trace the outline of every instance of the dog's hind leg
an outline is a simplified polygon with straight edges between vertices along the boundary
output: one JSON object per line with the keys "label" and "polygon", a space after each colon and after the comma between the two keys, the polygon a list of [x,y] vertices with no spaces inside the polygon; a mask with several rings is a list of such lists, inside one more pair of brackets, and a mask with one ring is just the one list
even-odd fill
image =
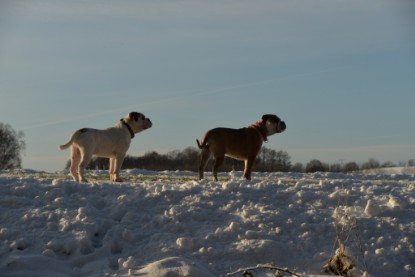
{"label": "dog's hind leg", "polygon": [[80,150],[76,147],[75,146],[71,146],[71,157],[70,174],[75,182],[79,182],[78,171],[79,163],[80,165],[81,155]]}
{"label": "dog's hind leg", "polygon": [[85,177],[85,170],[92,158],[92,153],[84,152],[81,151],[81,161],[78,168],[79,168],[78,174],[79,176],[79,181],[82,182],[88,182],[88,181]]}
{"label": "dog's hind leg", "polygon": [[204,171],[207,163],[210,158],[211,154],[208,148],[203,148],[202,151],[199,168],[199,180],[203,179]]}
{"label": "dog's hind leg", "polygon": [[213,176],[215,181],[218,181],[217,172],[220,166],[223,164],[225,156],[223,155],[218,155],[220,156],[215,156],[215,163],[213,169]]}

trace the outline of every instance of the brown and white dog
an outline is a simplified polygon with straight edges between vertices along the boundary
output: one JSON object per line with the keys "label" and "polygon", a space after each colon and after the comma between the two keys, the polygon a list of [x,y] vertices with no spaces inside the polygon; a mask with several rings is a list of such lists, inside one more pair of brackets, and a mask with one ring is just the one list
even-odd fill
{"label": "brown and white dog", "polygon": [[244,177],[249,180],[251,179],[251,170],[254,162],[263,142],[267,141],[267,137],[277,133],[283,132],[286,128],[285,122],[280,120],[278,116],[270,114],[262,115],[262,119],[249,127],[239,129],[223,128],[217,128],[207,131],[204,136],[201,143],[197,139],[196,141],[198,146],[202,151],[201,159],[199,169],[199,179],[203,179],[204,170],[207,162],[212,155],[215,157],[215,163],[213,169],[213,176],[215,181],[218,181],[217,174],[218,169],[223,162],[226,155],[227,156],[236,159],[245,161]]}
{"label": "brown and white dog", "polygon": [[110,162],[109,172],[111,181],[116,182],[121,181],[119,174],[121,167],[132,138],[134,138],[135,134],[152,127],[152,122],[141,113],[132,112],[122,119],[113,127],[104,130],[100,130],[88,128],[84,128],[77,131],[73,134],[68,143],[59,147],[63,150],[71,146],[71,160],[70,173],[75,181],[87,182],[84,175],[84,171],[93,156],[109,158]]}

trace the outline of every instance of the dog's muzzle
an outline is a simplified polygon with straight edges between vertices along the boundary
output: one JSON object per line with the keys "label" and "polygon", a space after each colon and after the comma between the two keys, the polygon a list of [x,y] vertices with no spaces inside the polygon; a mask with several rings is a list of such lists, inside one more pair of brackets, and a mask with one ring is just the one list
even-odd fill
{"label": "dog's muzzle", "polygon": [[284,121],[280,121],[278,124],[278,125],[277,129],[278,128],[277,132],[280,133],[284,131],[285,131],[286,127],[286,125]]}
{"label": "dog's muzzle", "polygon": [[148,129],[152,127],[152,123],[150,119],[148,117],[145,122],[144,127],[146,129]]}

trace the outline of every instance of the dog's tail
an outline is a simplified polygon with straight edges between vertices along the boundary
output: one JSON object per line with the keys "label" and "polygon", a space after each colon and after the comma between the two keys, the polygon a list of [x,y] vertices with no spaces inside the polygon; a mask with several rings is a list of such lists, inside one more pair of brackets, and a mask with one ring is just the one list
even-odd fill
{"label": "dog's tail", "polygon": [[209,149],[209,139],[211,135],[211,132],[209,131],[207,132],[206,132],[202,139],[202,140],[200,143],[198,139],[196,139],[197,145],[199,149]]}
{"label": "dog's tail", "polygon": [[203,149],[205,145],[204,146],[202,142],[202,145],[197,138],[196,141],[199,149]]}
{"label": "dog's tail", "polygon": [[205,136],[202,140],[201,144],[198,139],[196,139],[197,145],[199,149],[208,149],[209,147],[209,145],[208,145],[206,137]]}
{"label": "dog's tail", "polygon": [[69,142],[63,145],[60,145],[59,148],[61,150],[67,149],[72,143],[72,140],[69,141]]}
{"label": "dog's tail", "polygon": [[70,139],[66,144],[62,145],[59,146],[59,149],[62,150],[66,149],[72,145],[73,143],[80,135],[81,134],[87,131],[87,130],[88,129],[85,128],[81,129],[77,131],[72,135]]}

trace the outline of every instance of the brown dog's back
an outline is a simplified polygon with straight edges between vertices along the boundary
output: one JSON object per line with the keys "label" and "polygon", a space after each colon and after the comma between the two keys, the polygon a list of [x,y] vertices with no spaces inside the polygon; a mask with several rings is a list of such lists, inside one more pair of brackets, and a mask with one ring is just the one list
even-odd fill
{"label": "brown dog's back", "polygon": [[256,129],[249,127],[245,128],[236,129],[228,128],[214,128],[205,133],[201,143],[197,139],[197,143],[200,149],[208,148],[215,157],[219,155],[224,155],[237,159],[244,160],[256,155],[259,151],[262,145],[262,141],[261,134]]}

